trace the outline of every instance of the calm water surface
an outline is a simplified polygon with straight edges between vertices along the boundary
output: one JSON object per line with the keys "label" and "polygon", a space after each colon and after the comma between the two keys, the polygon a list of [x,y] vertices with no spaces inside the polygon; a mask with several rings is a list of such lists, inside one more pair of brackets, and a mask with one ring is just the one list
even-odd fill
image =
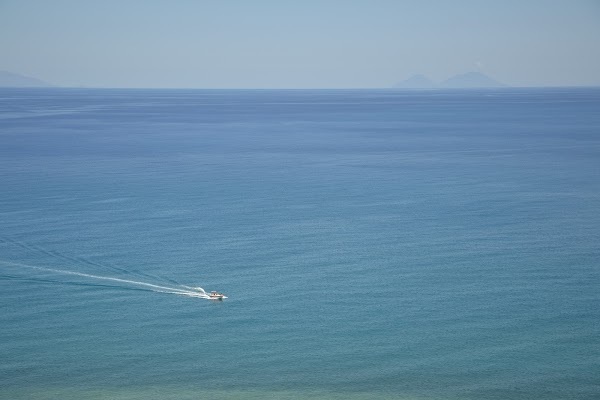
{"label": "calm water surface", "polygon": [[[2,89],[0,93],[0,399],[598,399],[600,390],[600,89],[515,89],[472,91],[225,91]],[[221,303],[187,296],[183,285],[225,292],[230,298]]]}

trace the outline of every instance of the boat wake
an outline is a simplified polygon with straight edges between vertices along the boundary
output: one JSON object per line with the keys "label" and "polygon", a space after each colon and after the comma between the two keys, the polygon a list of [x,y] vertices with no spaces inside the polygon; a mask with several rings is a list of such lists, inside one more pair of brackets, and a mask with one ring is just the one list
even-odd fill
{"label": "boat wake", "polygon": [[[132,271],[112,265],[103,264],[80,257],[71,256],[55,251],[51,251],[31,244],[20,242],[11,238],[0,237],[0,242],[14,245],[29,251],[37,252],[69,264],[73,267],[83,264],[98,268],[108,269],[115,273],[126,274],[135,278],[123,278],[79,272],[68,269],[61,269],[44,266],[33,265],[4,260],[0,260],[0,264],[10,268],[35,270],[44,273],[58,274],[84,278],[88,280],[98,280],[110,283],[101,285],[97,284],[68,281],[16,275],[0,275],[0,279],[6,279],[60,284],[83,285],[147,291],[207,299],[215,299],[201,287],[194,287],[181,284],[175,280],[166,278],[137,271]],[[158,284],[148,282],[158,280],[165,282]]]}
{"label": "boat wake", "polygon": [[122,267],[104,263],[100,263],[83,257],[79,257],[65,254],[55,250],[49,250],[42,247],[16,240],[10,237],[1,236],[0,241],[21,248],[25,250],[54,258],[72,266],[76,266],[84,264],[93,267],[105,269],[117,273],[132,275],[136,276],[142,279],[160,280],[170,284],[181,286],[179,282],[173,279],[166,278],[138,271],[129,270]]}
{"label": "boat wake", "polygon": [[[106,287],[128,289],[143,290],[161,293],[172,294],[209,299],[211,298],[202,287],[192,287],[183,285],[175,286],[163,286],[141,281],[89,274],[73,271],[32,265],[2,260],[0,260],[0,264],[20,268],[25,268],[44,272],[67,275],[76,276],[90,279],[114,282],[120,284],[106,285],[100,285]],[[12,279],[54,283],[79,284],[76,282],[63,282],[55,280],[41,279],[20,277],[8,275],[3,277],[6,279]]]}

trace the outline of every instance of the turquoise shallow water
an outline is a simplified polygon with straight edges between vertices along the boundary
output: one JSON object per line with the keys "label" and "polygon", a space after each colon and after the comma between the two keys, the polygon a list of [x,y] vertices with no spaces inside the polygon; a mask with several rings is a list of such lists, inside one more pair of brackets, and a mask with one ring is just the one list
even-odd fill
{"label": "turquoise shallow water", "polygon": [[[267,399],[590,399],[600,397],[600,212],[600,91],[596,89],[523,89],[410,92],[384,90],[330,91],[2,90],[0,101],[0,398],[97,399]],[[230,299],[218,302],[162,292],[185,289],[182,285],[226,292]]]}

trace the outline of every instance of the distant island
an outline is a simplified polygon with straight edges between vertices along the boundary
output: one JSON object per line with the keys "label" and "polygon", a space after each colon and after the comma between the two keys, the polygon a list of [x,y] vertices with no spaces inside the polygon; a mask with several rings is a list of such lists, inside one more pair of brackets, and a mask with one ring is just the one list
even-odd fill
{"label": "distant island", "polygon": [[35,78],[17,74],[5,71],[0,71],[0,87],[52,87],[53,85],[43,81]]}
{"label": "distant island", "polygon": [[394,85],[394,88],[410,89],[433,89],[456,88],[493,88],[508,87],[508,85],[502,83],[482,73],[473,71],[451,77],[439,83],[435,83],[423,75],[419,74],[414,75],[405,80]]}
{"label": "distant island", "polygon": [[[416,74],[394,85],[393,88],[406,89],[441,89],[464,88],[496,88],[507,87],[509,86],[496,80],[480,72],[473,71],[453,76],[439,83],[434,82],[427,77],[421,74]],[[36,78],[6,71],[0,71],[0,88],[19,87],[53,87],[56,86]]]}

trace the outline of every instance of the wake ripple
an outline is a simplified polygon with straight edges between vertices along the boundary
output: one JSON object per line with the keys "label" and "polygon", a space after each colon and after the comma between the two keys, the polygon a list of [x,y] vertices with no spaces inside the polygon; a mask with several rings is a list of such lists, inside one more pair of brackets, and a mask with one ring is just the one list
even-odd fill
{"label": "wake ripple", "polygon": [[[211,299],[202,287],[193,287],[182,285],[177,287],[158,285],[142,281],[90,274],[67,270],[45,267],[26,264],[2,260],[0,260],[0,263],[9,266],[21,268],[25,268],[45,272],[82,277],[90,279],[101,280],[106,281],[117,282],[121,285],[112,285],[112,287],[127,289],[133,289],[124,285],[132,285],[138,289],[143,289],[154,292],[181,295],[206,299]],[[7,276],[11,279],[16,279],[12,276]]]}
{"label": "wake ripple", "polygon": [[86,258],[68,255],[55,250],[49,250],[43,247],[34,245],[34,244],[22,242],[7,236],[1,236],[0,241],[13,245],[32,252],[43,254],[67,263],[71,266],[75,266],[83,264],[99,268],[106,269],[122,274],[135,275],[143,279],[161,280],[170,284],[181,286],[179,282],[173,279],[166,278],[137,271],[132,271],[115,265],[105,264],[90,260]]}

